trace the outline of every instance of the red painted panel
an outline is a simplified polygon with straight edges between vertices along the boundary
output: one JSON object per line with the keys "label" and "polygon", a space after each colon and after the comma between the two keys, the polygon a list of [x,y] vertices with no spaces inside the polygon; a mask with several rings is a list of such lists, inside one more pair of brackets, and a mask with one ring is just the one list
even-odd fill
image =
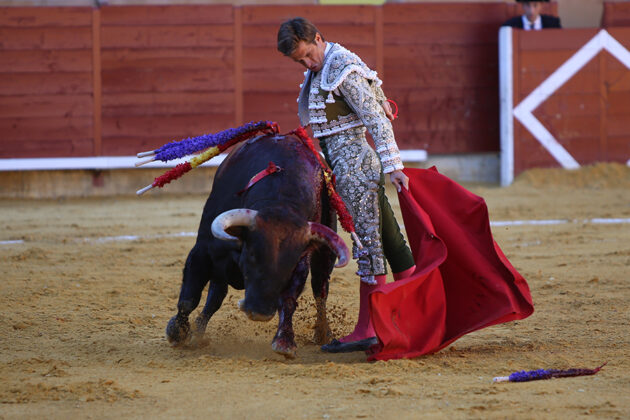
{"label": "red painted panel", "polygon": [[414,3],[398,4],[388,3],[383,6],[384,16],[384,22],[396,24],[401,23],[427,24],[440,23],[457,23],[461,24],[480,23],[493,23],[500,24],[507,19],[505,10],[503,5],[491,5],[487,3]]}
{"label": "red painted panel", "polygon": [[104,50],[101,55],[102,63],[102,68],[107,70],[122,69],[163,68],[194,69],[204,68],[208,69],[219,68],[233,70],[234,60],[233,48],[229,47],[207,48],[183,47],[181,48],[123,49],[112,49]]}
{"label": "red painted panel", "polygon": [[0,96],[0,114],[3,118],[44,117],[54,117],[59,118],[79,116],[92,116],[92,96],[88,94],[81,94],[79,95],[30,95],[8,96]]}
{"label": "red painted panel", "polygon": [[630,3],[626,2],[606,2],[605,0],[602,21],[602,26],[607,28],[611,27],[620,26],[630,26]]}
{"label": "red painted panel", "polygon": [[62,27],[91,26],[92,22],[92,9],[84,7],[0,7],[0,27],[26,28],[27,27]]}
{"label": "red painted panel", "polygon": [[0,75],[0,95],[41,95],[56,94],[60,95],[86,93],[92,93],[92,77],[91,73],[81,72],[83,73],[52,73],[32,74],[16,73],[18,74],[7,73]]}
{"label": "red painted panel", "polygon": [[233,25],[193,26],[162,26],[103,26],[101,33],[101,44],[103,49],[112,48],[159,48],[182,47],[224,47],[233,45]]}
{"label": "red painted panel", "polygon": [[2,51],[0,54],[0,72],[9,73],[76,72],[90,72],[92,69],[92,54],[91,50],[61,50],[57,51],[53,50],[27,50],[25,51]]}
{"label": "red painted panel", "polygon": [[231,24],[233,21],[233,8],[229,5],[153,5],[149,6],[137,5],[128,5],[126,6],[106,6],[101,8],[101,18],[103,25],[155,26],[156,25],[204,25]]}
{"label": "red painted panel", "polygon": [[91,26],[83,27],[58,27],[14,28],[0,27],[0,51],[15,50],[56,50],[79,49],[92,49],[92,43],[91,37],[92,33]]}
{"label": "red painted panel", "polygon": [[222,91],[233,90],[234,86],[233,72],[225,69],[205,69],[201,68],[189,69],[182,69],[140,68],[134,71],[128,69],[114,70],[104,69],[102,75],[102,87],[104,95],[113,93],[148,92],[170,92],[187,91],[191,92],[206,91]]}
{"label": "red painted panel", "polygon": [[92,118],[84,116],[67,116],[62,118],[54,117],[26,118],[0,118],[0,131],[2,134],[3,142],[10,140],[26,142],[33,140],[46,140],[53,141],[69,139],[86,139],[92,137]]}
{"label": "red painted panel", "polygon": [[384,24],[384,41],[386,45],[393,44],[403,45],[414,44],[444,44],[467,45],[490,44],[497,45],[498,33],[498,25],[485,23],[464,25],[457,23],[430,23],[422,25],[410,24]]}
{"label": "red painted panel", "polygon": [[319,30],[324,30],[320,27],[322,23],[334,24],[353,25],[370,23],[374,21],[374,7],[370,6],[332,6],[310,5],[281,5],[277,6],[243,6],[243,21],[244,25],[257,24],[275,25],[276,32],[281,23],[289,19],[300,16],[308,19],[317,26]]}
{"label": "red painted panel", "polygon": [[103,117],[134,116],[191,115],[197,115],[200,119],[213,118],[214,114],[232,113],[234,108],[234,96],[231,91],[225,92],[183,92],[161,93],[124,93],[107,95],[103,97]]}

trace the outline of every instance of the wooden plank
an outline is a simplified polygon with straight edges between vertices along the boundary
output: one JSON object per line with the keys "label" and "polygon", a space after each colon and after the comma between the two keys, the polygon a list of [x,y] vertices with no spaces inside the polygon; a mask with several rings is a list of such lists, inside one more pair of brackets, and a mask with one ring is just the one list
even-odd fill
{"label": "wooden plank", "polygon": [[467,66],[472,65],[498,68],[498,57],[496,45],[458,45],[439,43],[434,44],[398,45],[385,45],[384,52],[385,62],[397,63],[396,65],[409,67],[424,66]]}
{"label": "wooden plank", "polygon": [[71,94],[92,93],[92,76],[91,72],[78,72],[76,73],[28,73],[12,74],[8,73],[0,74],[0,95],[42,95],[57,94],[62,95]]}
{"label": "wooden plank", "polygon": [[625,91],[609,91],[607,95],[607,111],[609,115],[626,115],[630,122],[630,89]]}
{"label": "wooden plank", "polygon": [[621,136],[608,136],[608,155],[606,156],[606,160],[611,161],[622,163],[626,163],[630,154],[630,134],[626,134]]}
{"label": "wooden plank", "polygon": [[299,85],[304,79],[303,72],[298,69],[289,67],[278,69],[273,72],[266,71],[248,70],[243,70],[243,92],[281,92],[288,93],[295,92],[296,96],[299,91]]}
{"label": "wooden plank", "polygon": [[630,70],[627,69],[615,70],[608,64],[608,69],[606,75],[606,83],[608,87],[611,92],[615,92],[630,91]]}
{"label": "wooden plank", "polygon": [[11,27],[15,28],[36,27],[59,27],[80,26],[91,27],[91,8],[85,7],[0,7],[0,27]]}
{"label": "wooden plank", "polygon": [[11,140],[27,142],[32,140],[43,139],[54,140],[77,139],[92,139],[92,118],[89,116],[68,116],[63,118],[53,117],[23,118],[0,118],[0,131],[2,135],[3,142]]}
{"label": "wooden plank", "polygon": [[205,119],[197,115],[180,115],[162,116],[158,118],[151,116],[124,116],[103,118],[103,146],[105,150],[105,143],[113,138],[138,136],[143,137],[153,137],[165,139],[162,143],[174,140],[179,140],[187,137],[205,134],[223,130],[232,126],[234,114],[230,113],[208,115]]}
{"label": "wooden plank", "polygon": [[493,23],[497,27],[507,19],[504,5],[497,3],[493,4],[485,3],[387,3],[383,6],[384,14],[384,22],[387,24],[406,24],[411,23],[418,24],[451,23],[465,24],[474,23]]}
{"label": "wooden plank", "polygon": [[[547,72],[549,75],[556,70],[575,54],[576,50],[574,49],[567,50],[525,50],[521,52],[520,57],[521,68],[523,72]],[[596,71],[593,67],[591,70]]]}
{"label": "wooden plank", "polygon": [[301,16],[308,19],[322,31],[321,23],[332,24],[350,25],[363,24],[372,24],[374,18],[372,10],[373,6],[342,5],[338,6],[310,5],[271,5],[267,6],[243,6],[243,23],[247,26],[251,24],[262,24],[275,26],[274,37],[277,37],[277,31],[281,23],[289,19]]}
{"label": "wooden plank", "polygon": [[61,50],[84,49],[91,48],[91,27],[59,27],[29,28],[5,27],[0,29],[0,50]]}
{"label": "wooden plank", "polygon": [[[587,70],[586,67],[577,73],[556,91],[554,94],[579,93],[592,93],[600,91],[599,80],[597,72]],[[542,83],[550,74],[547,72],[530,72],[528,73],[523,73],[520,80],[520,85],[521,93],[526,96]],[[592,62],[586,66],[597,64],[596,62]]]}
{"label": "wooden plank", "polygon": [[606,28],[618,26],[630,26],[630,4],[626,2],[610,2],[604,1],[604,7],[602,19],[602,26]]}
{"label": "wooden plank", "polygon": [[[336,42],[348,47],[349,45],[374,47],[374,30],[373,25],[355,25],[351,26],[325,23],[318,26],[318,28],[324,36],[327,41]],[[277,45],[277,25],[243,25],[243,45],[246,47],[266,47],[276,49]]]}
{"label": "wooden plank", "polygon": [[228,90],[223,92],[183,92],[161,93],[128,93],[112,94],[104,96],[102,102],[102,114],[104,118],[130,116],[192,115],[222,114],[231,112],[234,108],[234,94]]}
{"label": "wooden plank", "polygon": [[608,95],[608,90],[605,82],[607,70],[606,60],[607,58],[605,55],[600,53],[597,59],[599,66],[600,101],[599,124],[600,128],[599,143],[599,151],[600,159],[605,160],[608,154],[607,137],[607,117]]}
{"label": "wooden plank", "polygon": [[613,136],[626,136],[630,134],[630,126],[628,122],[628,114],[608,114],[607,119],[607,131],[608,135]]}
{"label": "wooden plank", "polygon": [[553,115],[547,115],[534,111],[534,114],[540,121],[554,136],[558,141],[563,142],[573,138],[587,137],[600,139],[600,134],[599,115],[582,115],[578,116],[557,114]]}
{"label": "wooden plank", "polygon": [[393,63],[389,66],[387,62],[385,65],[385,71],[388,75],[388,87],[393,88],[410,89],[432,87],[488,87],[497,85],[497,76],[496,72],[489,72],[485,67],[451,67],[447,68],[441,67],[402,68],[397,66]]}
{"label": "wooden plank", "polygon": [[242,10],[241,6],[234,9],[234,82],[234,124],[238,126],[243,125],[243,66],[243,33]]}
{"label": "wooden plank", "polygon": [[75,157],[90,156],[92,149],[91,138],[83,138],[73,139],[65,138],[53,140],[39,137],[41,138],[31,139],[27,141],[3,139],[2,144],[2,148],[0,148],[0,158],[16,158],[59,157]]}
{"label": "wooden plank", "polygon": [[184,47],[220,47],[231,46],[233,42],[233,25],[191,26],[163,26],[102,26],[102,48],[161,48]]}
{"label": "wooden plank", "polygon": [[378,7],[374,9],[374,30],[375,46],[376,64],[375,69],[379,75],[382,80],[384,77],[384,45],[383,22],[383,7]]}
{"label": "wooden plank", "polygon": [[38,117],[55,117],[60,118],[78,116],[92,116],[92,95],[88,94],[80,95],[30,95],[8,96],[0,96],[0,114],[3,118]]}
{"label": "wooden plank", "polygon": [[579,92],[575,93],[557,93],[551,96],[536,108],[536,112],[545,115],[569,115],[578,116],[587,115],[594,116],[599,115],[601,94],[596,92],[588,93]]}
{"label": "wooden plank", "polygon": [[93,119],[93,154],[97,156],[102,154],[102,80],[101,51],[101,10],[96,7],[93,11],[92,28],[92,43],[93,85],[93,110],[94,114]]}
{"label": "wooden plank", "polygon": [[103,25],[118,25],[141,26],[166,25],[204,25],[231,24],[233,21],[231,5],[125,5],[123,6],[109,6],[101,8]]}
{"label": "wooden plank", "polygon": [[110,49],[102,51],[102,63],[104,69],[110,70],[148,68],[185,68],[191,69],[198,68],[205,68],[209,69],[218,68],[231,69],[234,64],[234,54],[233,49],[228,47],[210,48],[197,48],[193,47],[187,48],[182,48],[128,49],[130,48],[118,49]]}
{"label": "wooden plank", "polygon": [[128,70],[102,70],[102,85],[104,94],[143,92],[214,91],[234,90],[234,74],[232,70],[216,69],[145,69],[141,68],[134,71]]}
{"label": "wooden plank", "polygon": [[[298,93],[296,90],[294,93],[271,92],[267,93],[253,92],[246,92],[244,95],[244,111],[246,115],[265,115],[262,119],[274,120],[279,117],[288,117],[293,120],[293,125],[297,125],[297,104],[296,100]],[[292,127],[285,127],[288,129],[292,129]]]}
{"label": "wooden plank", "polygon": [[547,29],[543,31],[522,31],[520,38],[520,43],[519,48],[521,51],[532,50],[536,51],[551,50],[571,50],[576,51],[593,38],[597,33],[599,29]]}
{"label": "wooden plank", "polygon": [[90,72],[92,69],[92,53],[90,49],[84,50],[37,50],[15,51],[0,51],[0,73],[31,73],[54,72]]}
{"label": "wooden plank", "polygon": [[483,44],[498,45],[498,30],[497,25],[484,23],[463,24],[453,23],[429,23],[421,25],[402,23],[404,24],[385,24],[384,31],[384,44],[414,45],[412,44],[433,44],[437,43],[442,44],[468,45]]}

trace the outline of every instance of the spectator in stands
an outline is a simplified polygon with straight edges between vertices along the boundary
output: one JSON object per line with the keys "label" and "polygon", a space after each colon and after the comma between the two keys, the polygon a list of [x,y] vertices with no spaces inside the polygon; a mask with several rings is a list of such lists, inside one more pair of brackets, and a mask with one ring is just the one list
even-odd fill
{"label": "spectator in stands", "polygon": [[[522,5],[523,15],[514,17],[504,22],[502,26],[510,26],[516,28],[528,30],[539,30],[549,28],[561,28],[560,18],[549,15],[540,15],[543,1],[515,0]],[[543,2],[549,2],[547,0]]]}

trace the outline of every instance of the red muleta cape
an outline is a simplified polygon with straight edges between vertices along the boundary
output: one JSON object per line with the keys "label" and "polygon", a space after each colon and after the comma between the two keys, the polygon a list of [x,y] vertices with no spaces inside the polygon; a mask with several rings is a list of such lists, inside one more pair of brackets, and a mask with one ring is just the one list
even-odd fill
{"label": "red muleta cape", "polygon": [[533,305],[528,285],[525,280],[510,263],[492,237],[486,204],[482,198],[473,194],[445,176],[439,174],[435,168],[428,169],[404,169],[410,180],[410,188],[399,193],[400,205],[408,238],[417,268],[414,274],[406,279],[384,285],[370,294],[370,313],[379,342],[370,350],[368,360],[384,360],[414,357],[438,351],[465,334],[491,325],[525,318],[533,313]]}

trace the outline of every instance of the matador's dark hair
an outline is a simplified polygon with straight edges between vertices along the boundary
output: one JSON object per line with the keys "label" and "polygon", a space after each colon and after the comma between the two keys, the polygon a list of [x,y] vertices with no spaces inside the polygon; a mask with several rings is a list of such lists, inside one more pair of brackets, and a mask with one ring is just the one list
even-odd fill
{"label": "matador's dark hair", "polygon": [[296,49],[300,41],[304,41],[308,43],[314,43],[315,36],[318,32],[324,41],[324,38],[315,25],[306,19],[301,17],[297,17],[286,21],[281,25],[278,32],[277,49],[286,56],[290,56]]}

